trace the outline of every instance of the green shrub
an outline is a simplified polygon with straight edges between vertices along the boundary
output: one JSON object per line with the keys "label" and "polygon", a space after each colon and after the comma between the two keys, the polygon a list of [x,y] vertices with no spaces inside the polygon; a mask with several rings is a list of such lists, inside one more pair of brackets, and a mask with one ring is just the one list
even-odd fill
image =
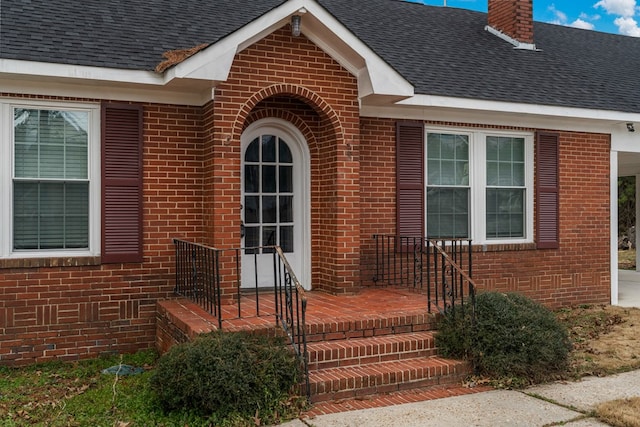
{"label": "green shrub", "polygon": [[282,344],[282,340],[244,333],[224,333],[218,332],[199,337],[191,342],[176,346],[160,358],[155,371],[150,380],[152,388],[156,393],[163,408],[168,411],[179,410],[191,410],[206,416],[213,414],[220,418],[267,416],[278,410],[280,404],[289,397],[289,393],[301,378],[299,364],[293,352]]}
{"label": "green shrub", "polygon": [[495,378],[519,378],[525,380],[520,382],[539,382],[554,378],[565,372],[568,366],[568,357],[571,346],[566,329],[547,308],[520,294],[510,293],[485,292],[477,296],[476,321],[472,328],[470,320],[470,307],[457,307],[453,315],[443,316],[436,338],[436,344],[444,356],[471,359],[479,374],[488,375]]}

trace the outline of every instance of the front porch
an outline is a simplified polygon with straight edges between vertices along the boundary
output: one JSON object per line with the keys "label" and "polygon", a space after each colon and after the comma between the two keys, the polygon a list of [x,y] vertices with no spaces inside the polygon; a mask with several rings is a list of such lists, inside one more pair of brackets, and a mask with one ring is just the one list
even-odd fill
{"label": "front porch", "polygon": [[[157,347],[162,353],[175,343],[187,341],[199,334],[219,329],[230,331],[248,330],[259,333],[286,334],[308,372],[308,383],[300,385],[302,393],[306,392],[318,411],[335,410],[335,402],[368,400],[377,406],[382,399],[407,399],[407,393],[419,400],[471,392],[462,387],[463,381],[472,371],[468,363],[438,357],[434,341],[434,331],[439,313],[466,299],[473,301],[473,286],[468,275],[460,269],[462,251],[451,256],[424,240],[412,241],[412,251],[404,241],[400,257],[393,259],[388,252],[388,247],[401,247],[394,242],[384,250],[385,264],[376,270],[377,286],[363,286],[357,293],[333,295],[323,291],[305,291],[298,282],[279,247],[274,247],[271,273],[275,287],[246,289],[241,286],[238,278],[223,266],[237,266],[238,250],[227,252],[185,242],[177,242],[177,266],[176,293],[186,298],[158,302]],[[227,290],[221,283],[225,279],[238,283],[231,296]],[[392,278],[406,282],[404,286],[391,286]],[[425,274],[416,274],[424,268]],[[470,266],[470,259],[463,264]]]}
{"label": "front porch", "polygon": [[[485,387],[469,387],[464,381],[472,372],[472,367],[466,362],[438,358],[434,340],[437,314],[426,312],[426,294],[407,289],[395,288],[365,288],[355,295],[332,295],[322,291],[307,292],[306,331],[310,400],[314,405],[309,414],[321,414],[425,400],[484,391]],[[159,350],[166,346],[168,340],[178,341],[174,330],[172,338],[164,319],[171,317],[183,340],[218,329],[218,319],[187,298],[159,302],[157,339]],[[249,330],[260,333],[279,333],[278,318],[272,298],[261,298],[259,316],[255,313],[256,301],[255,296],[243,295],[241,303],[243,317],[237,317],[237,307],[233,305],[223,306],[223,331]]]}

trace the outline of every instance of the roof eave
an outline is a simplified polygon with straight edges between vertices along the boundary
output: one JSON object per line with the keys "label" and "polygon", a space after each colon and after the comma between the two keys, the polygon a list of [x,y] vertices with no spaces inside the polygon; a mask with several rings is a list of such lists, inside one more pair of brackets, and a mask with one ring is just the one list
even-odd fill
{"label": "roof eave", "polygon": [[335,18],[317,3],[310,0],[290,0],[253,21],[226,37],[168,70],[165,74],[166,81],[177,79],[199,79],[215,81],[223,81],[227,79],[236,54],[276,30],[288,24],[293,15],[302,15],[301,33],[325,52],[358,79],[359,93],[360,98],[372,95],[390,96],[406,98],[414,95],[414,88],[410,83]]}

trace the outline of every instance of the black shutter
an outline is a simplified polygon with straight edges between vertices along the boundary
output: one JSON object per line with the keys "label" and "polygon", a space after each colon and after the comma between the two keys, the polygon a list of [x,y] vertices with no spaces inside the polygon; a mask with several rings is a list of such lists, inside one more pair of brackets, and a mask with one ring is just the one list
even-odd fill
{"label": "black shutter", "polygon": [[538,249],[559,248],[559,175],[558,171],[559,161],[559,135],[555,133],[537,132],[536,137],[537,150],[536,157],[536,225],[537,245]]}
{"label": "black shutter", "polygon": [[397,211],[397,236],[424,237],[424,209],[425,205],[424,194],[424,124],[416,122],[398,122],[396,131],[397,139],[396,157],[397,193],[396,207]]}
{"label": "black shutter", "polygon": [[142,135],[143,107],[126,104],[104,103],[102,107],[102,118],[101,122],[102,134],[102,245],[101,259],[103,263],[142,262]]}

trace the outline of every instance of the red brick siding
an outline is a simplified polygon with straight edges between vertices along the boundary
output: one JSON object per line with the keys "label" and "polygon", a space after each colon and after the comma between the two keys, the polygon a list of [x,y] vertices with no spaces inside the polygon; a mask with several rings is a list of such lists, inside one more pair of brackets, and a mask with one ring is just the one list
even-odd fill
{"label": "red brick siding", "polygon": [[181,237],[202,242],[204,234],[202,224],[202,133],[200,108],[159,105],[144,105],[144,264],[95,265],[95,260],[88,259],[87,266],[70,266],[63,260],[51,260],[48,267],[29,267],[31,260],[13,261],[0,270],[0,363],[17,365],[52,359],[69,360],[94,356],[104,352],[128,352],[153,346],[155,335],[156,300],[169,297],[173,291],[174,269],[172,238]]}
{"label": "red brick siding", "polygon": [[[304,123],[314,136],[310,142],[312,195],[311,220],[313,248],[312,283],[316,289],[322,288],[336,292],[352,291],[359,282],[359,222],[358,167],[359,121],[356,79],[303,36],[294,38],[284,29],[275,32],[238,54],[233,64],[228,80],[217,88],[209,119],[212,131],[208,138],[213,147],[205,167],[207,182],[215,183],[206,199],[206,209],[215,218],[225,218],[208,231],[213,238],[211,243],[217,246],[237,246],[240,242],[240,160],[241,153],[240,138],[243,129],[264,111],[288,110],[289,117],[296,116],[295,123]],[[223,176],[225,181],[224,185],[219,185]]]}
{"label": "red brick siding", "polygon": [[475,266],[474,274],[487,289],[522,292],[550,306],[563,306],[581,303],[610,303],[610,265],[610,139],[608,135],[572,132],[560,132],[560,249],[475,253]]}
{"label": "red brick siding", "polygon": [[534,38],[533,33],[533,11],[532,0],[489,0],[488,7],[488,24],[492,27],[523,43],[533,43]]}
{"label": "red brick siding", "polygon": [[[560,131],[560,248],[556,250],[534,250],[533,245],[489,246],[486,253],[481,246],[474,249],[474,277],[482,289],[522,292],[550,306],[563,306],[580,303],[608,303],[610,299],[610,227],[609,220],[610,140],[608,135]],[[387,119],[361,118],[361,125],[361,246],[361,273],[364,285],[371,284],[375,262],[375,250],[371,236],[376,233],[395,234],[395,121]],[[431,123],[441,125],[486,128],[490,126],[454,123]],[[526,129],[512,128],[519,131]]]}

